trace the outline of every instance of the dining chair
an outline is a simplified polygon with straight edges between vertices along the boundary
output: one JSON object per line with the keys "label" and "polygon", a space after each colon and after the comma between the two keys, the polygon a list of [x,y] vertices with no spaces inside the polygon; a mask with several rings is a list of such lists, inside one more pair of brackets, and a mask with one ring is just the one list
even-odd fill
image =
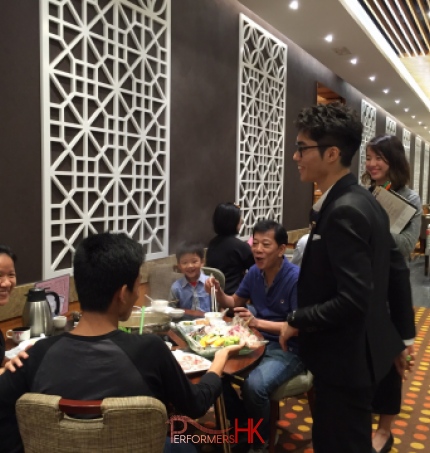
{"label": "dining chair", "polygon": [[224,290],[225,286],[225,277],[224,273],[220,270],[216,268],[208,267],[204,266],[203,268],[202,266],[202,272],[203,270],[204,274],[209,276],[212,274],[219,282],[222,289]]}
{"label": "dining chair", "polygon": [[169,300],[170,292],[172,284],[177,280],[183,276],[183,274],[177,271],[175,265],[171,264],[154,265],[149,271],[148,275],[149,291],[149,295],[154,299],[158,299]]}
{"label": "dining chair", "polygon": [[[101,453],[109,452],[114,453],[139,453],[143,452],[156,453],[162,453],[166,438],[167,414],[165,406],[155,398],[143,396],[106,398],[99,401],[86,401],[66,400],[56,395],[48,395],[33,393],[26,393],[16,402],[16,414],[21,435],[26,453],[78,453],[82,452]],[[77,413],[86,418],[75,418]],[[94,415],[98,418],[87,418]]]}
{"label": "dining chair", "polygon": [[309,371],[305,371],[282,383],[270,396],[270,423],[269,446],[269,453],[275,453],[275,443],[277,427],[277,423],[279,419],[279,402],[286,398],[295,397],[307,393],[311,414],[313,409],[313,393],[312,389],[313,381],[313,376]]}

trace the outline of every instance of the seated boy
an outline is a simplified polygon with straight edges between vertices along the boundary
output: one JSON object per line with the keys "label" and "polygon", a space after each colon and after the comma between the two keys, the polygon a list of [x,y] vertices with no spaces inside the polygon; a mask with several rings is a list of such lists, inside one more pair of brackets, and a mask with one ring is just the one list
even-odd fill
{"label": "seated boy", "polygon": [[198,244],[184,242],[180,244],[176,253],[178,271],[185,275],[172,284],[170,300],[177,300],[179,307],[186,309],[199,310],[206,312],[211,311],[211,302],[210,295],[205,292],[205,281],[209,278],[201,270],[204,265],[204,247]]}

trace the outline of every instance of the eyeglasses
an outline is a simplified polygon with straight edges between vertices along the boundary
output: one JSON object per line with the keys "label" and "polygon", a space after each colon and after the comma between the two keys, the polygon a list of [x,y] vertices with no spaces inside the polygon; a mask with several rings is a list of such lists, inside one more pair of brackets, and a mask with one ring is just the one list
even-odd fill
{"label": "eyeglasses", "polygon": [[297,150],[293,153],[298,152],[300,155],[300,157],[303,157],[303,152],[309,149],[316,148],[327,148],[332,146],[334,145],[323,145],[325,144],[319,145],[300,145],[296,143],[295,145],[296,149]]}

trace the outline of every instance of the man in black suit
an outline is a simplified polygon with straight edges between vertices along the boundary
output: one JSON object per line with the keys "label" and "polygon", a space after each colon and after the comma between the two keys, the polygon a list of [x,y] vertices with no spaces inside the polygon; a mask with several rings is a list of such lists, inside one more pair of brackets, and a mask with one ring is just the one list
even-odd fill
{"label": "man in black suit", "polygon": [[296,149],[293,158],[297,164],[302,181],[316,182],[323,195],[314,206],[311,233],[305,250],[298,283],[298,309],[288,315],[280,339],[281,344],[294,335],[299,335],[299,350],[304,363],[314,375],[315,401],[313,432],[313,445],[316,453],[368,453],[372,452],[371,433],[371,404],[376,384],[387,374],[394,361],[399,372],[403,374],[406,368],[406,354],[399,330],[408,332],[409,338],[414,337],[415,331],[408,269],[389,232],[389,221],[386,213],[370,193],[358,185],[356,179],[350,172],[351,161],[361,142],[362,125],[357,115],[344,105],[337,103],[304,109],[299,115],[296,124],[298,131]]}

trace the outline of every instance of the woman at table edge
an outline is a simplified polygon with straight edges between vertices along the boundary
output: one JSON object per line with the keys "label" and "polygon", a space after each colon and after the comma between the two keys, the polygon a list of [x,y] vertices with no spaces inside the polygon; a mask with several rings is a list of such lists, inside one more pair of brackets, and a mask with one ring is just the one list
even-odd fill
{"label": "woman at table edge", "polygon": [[[10,296],[16,285],[16,273],[15,268],[16,256],[8,246],[0,245],[0,307],[2,307],[9,303]],[[1,331],[0,332],[0,365],[1,363],[0,374],[2,374],[5,370],[4,365],[7,360],[5,357],[5,340]]]}

